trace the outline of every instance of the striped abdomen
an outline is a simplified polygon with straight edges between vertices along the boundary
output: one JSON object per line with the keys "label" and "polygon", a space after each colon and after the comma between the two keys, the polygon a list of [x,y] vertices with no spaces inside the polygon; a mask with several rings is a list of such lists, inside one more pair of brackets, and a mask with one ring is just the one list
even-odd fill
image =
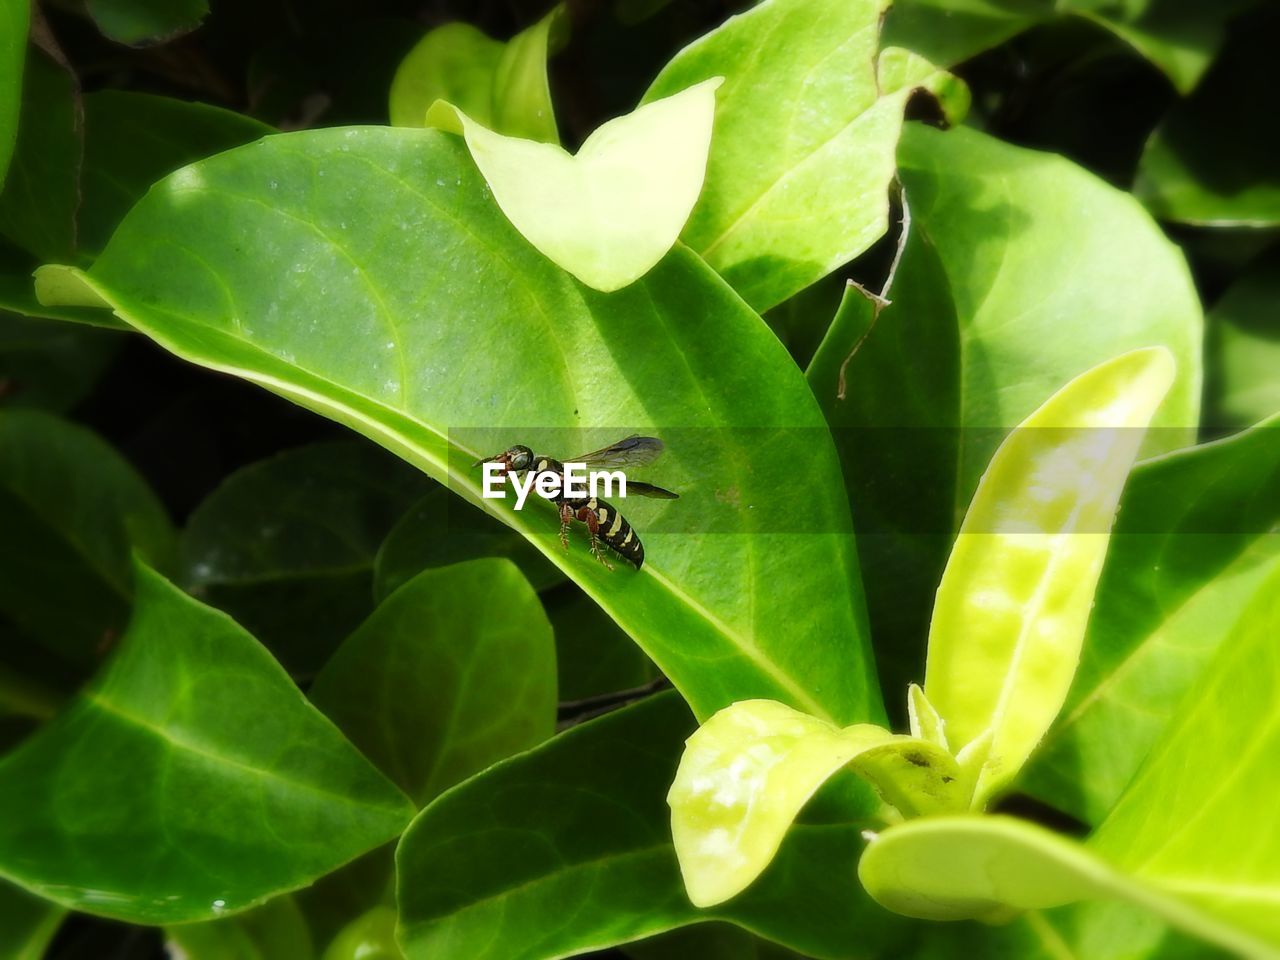
{"label": "striped abdomen", "polygon": [[628,521],[609,502],[593,497],[584,505],[594,512],[598,523],[598,536],[604,543],[638,569],[642,566],[644,558],[644,549],[640,539]]}

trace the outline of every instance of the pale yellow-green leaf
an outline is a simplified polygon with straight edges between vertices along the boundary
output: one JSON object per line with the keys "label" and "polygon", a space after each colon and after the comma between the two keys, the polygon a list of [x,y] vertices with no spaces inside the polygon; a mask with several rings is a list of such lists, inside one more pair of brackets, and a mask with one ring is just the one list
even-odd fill
{"label": "pale yellow-green leaf", "polygon": [[908,713],[911,735],[934,744],[949,752],[949,748],[945,730],[945,722],[928,700],[923,689],[917,683],[910,683],[908,690]]}
{"label": "pale yellow-green leaf", "polygon": [[910,917],[932,920],[1005,920],[1021,912],[1056,907],[1083,900],[1121,900],[1140,906],[1187,933],[1256,960],[1277,958],[1276,950],[1202,910],[1115,870],[1085,847],[1038,826],[1011,817],[967,815],[926,818],[892,826],[872,838],[859,863],[859,878],[870,895],[889,910]]}
{"label": "pale yellow-green leaf", "polygon": [[1153,348],[1130,352],[1086,371],[1058,391],[1004,440],[981,479],[942,577],[931,622],[925,690],[946,724],[952,748],[962,748],[989,731],[989,752],[977,778],[973,803],[978,808],[1016,774],[1058,713],[1072,681],[1119,497],[1149,422],[1173,381],[1175,364],[1167,349]]}
{"label": "pale yellow-green leaf", "polygon": [[771,861],[790,825],[818,788],[846,765],[868,780],[886,801],[908,816],[962,807],[965,799],[959,790],[959,772],[953,758],[935,745],[910,737],[896,735],[869,723],[842,728],[773,701],[741,701],[720,711],[690,737],[669,794],[674,844],[688,893],[694,905],[709,906],[727,900],[749,886]]}
{"label": "pale yellow-green leaf", "polygon": [[587,285],[606,292],[622,288],[640,278],[672,248],[703,186],[718,77],[637,109],[598,128],[574,156],[555,145],[502,136],[479,123],[451,104],[438,101],[428,113],[429,124],[462,133],[500,208],[519,232],[547,257]]}

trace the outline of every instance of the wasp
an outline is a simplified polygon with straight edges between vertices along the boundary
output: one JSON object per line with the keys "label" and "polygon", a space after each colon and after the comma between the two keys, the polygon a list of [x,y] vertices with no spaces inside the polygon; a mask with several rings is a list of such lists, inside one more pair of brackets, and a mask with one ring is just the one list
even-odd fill
{"label": "wasp", "polygon": [[[645,465],[656,459],[664,451],[664,444],[657,438],[632,435],[601,449],[565,460],[537,454],[528,446],[516,445],[497,455],[477,461],[476,466],[487,462],[501,464],[510,475],[532,471],[535,475],[548,473],[564,478],[566,462],[597,469],[618,469]],[[569,548],[569,529],[574,518],[587,524],[591,553],[608,569],[612,568],[601,548],[602,543],[639,569],[644,562],[644,549],[640,539],[631,525],[611,503],[596,497],[571,498],[561,494],[552,498],[560,513],[560,540],[564,550]],[[626,493],[661,499],[678,499],[678,494],[648,483],[628,479],[626,483]]]}

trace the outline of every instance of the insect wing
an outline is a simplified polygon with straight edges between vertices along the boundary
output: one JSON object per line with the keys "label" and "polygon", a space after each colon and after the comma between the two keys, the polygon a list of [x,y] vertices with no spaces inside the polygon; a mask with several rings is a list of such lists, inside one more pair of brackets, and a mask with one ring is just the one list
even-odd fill
{"label": "insect wing", "polygon": [[678,494],[655,485],[639,481],[627,480],[627,496],[636,494],[647,497],[659,499],[679,499]]}
{"label": "insect wing", "polygon": [[657,438],[632,435],[601,449],[572,458],[566,462],[582,463],[590,467],[620,468],[645,465],[656,459],[664,450],[664,443]]}

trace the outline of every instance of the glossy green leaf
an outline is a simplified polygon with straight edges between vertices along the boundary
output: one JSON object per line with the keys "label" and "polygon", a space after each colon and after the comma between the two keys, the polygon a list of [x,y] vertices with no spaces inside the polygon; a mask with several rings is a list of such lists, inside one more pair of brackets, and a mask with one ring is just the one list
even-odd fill
{"label": "glossy green leaf", "polygon": [[294,672],[313,675],[338,645],[373,609],[373,565],[381,542],[405,510],[431,485],[420,473],[368,444],[347,441],[298,448],[232,473],[191,515],[181,538],[180,581],[193,595],[228,612],[270,648]]}
{"label": "glossy green leaf", "polygon": [[[635,289],[605,297],[577,285],[525,242],[491,202],[461,142],[438,131],[367,129],[320,131],[272,138],[186,169],[152,190],[125,222],[85,280],[131,323],[182,357],[251,380],[366,433],[527,536],[632,635],[703,716],[744,697],[776,699],[844,725],[880,715],[867,651],[856,559],[834,451],[811,393],[775,337],[705,265],[678,247]],[[614,435],[657,431],[667,442],[660,479],[684,495],[679,501],[629,504],[628,513],[648,548],[643,571],[604,570],[575,539],[568,554],[560,549],[554,512],[540,507],[515,513],[505,501],[481,500],[475,459],[529,436],[529,424],[566,427],[612,422],[627,424]],[[805,496],[777,498],[799,462],[805,463]],[[485,423],[484,441],[472,441],[455,425]],[[223,239],[228,222],[242,239],[239,251]],[[449,270],[415,271],[414,263],[450,264]]]}
{"label": "glossy green leaf", "polygon": [[537,745],[553,734],[556,717],[556,659],[551,626],[533,589],[513,564],[501,559],[481,559],[421,573],[391,595],[341,647],[317,677],[309,693],[311,700],[344,731],[354,744],[419,805],[498,760]]}
{"label": "glossy green leaf", "polygon": [[40,260],[65,260],[72,256],[76,243],[77,188],[83,151],[83,133],[79,116],[77,83],[67,70],[34,47],[25,62],[19,132],[0,200],[0,235]]}
{"label": "glossy green leaf", "polygon": [[16,141],[22,98],[22,83],[30,9],[29,0],[0,0],[0,187],[3,186]]}
{"label": "glossy green leaf", "polygon": [[55,904],[37,898],[15,886],[0,881],[0,954],[10,960],[42,960],[50,943],[56,934],[66,915],[65,909]]}
{"label": "glossy green leaf", "polygon": [[727,79],[716,100],[715,129],[704,191],[682,236],[758,310],[774,306],[858,255],[886,231],[889,187],[894,171],[894,154],[906,101],[915,86],[927,86],[944,75],[922,71],[918,61],[907,68],[901,52],[888,56],[887,75],[877,77],[878,31],[885,0],[766,0],[689,45],[668,64],[645,95],[646,102],[667,96],[717,75]]}
{"label": "glossy green leaf", "polygon": [[927,818],[892,827],[873,838],[859,864],[858,876],[870,894],[886,908],[908,916],[932,920],[979,918],[994,922],[1006,921],[1018,912],[1051,908],[1086,899],[1117,899],[1138,905],[1188,933],[1257,960],[1280,956],[1258,939],[1201,910],[1116,871],[1083,846],[1026,822],[1003,816]]}
{"label": "glossy green leaf", "polygon": [[273,130],[248,116],[205,104],[134,92],[103,90],[84,96],[85,151],[81,189],[78,242],[82,253],[98,254],[127,211],[154,183],[183,165],[260,138]]}
{"label": "glossy green leaf", "polygon": [[1135,877],[1270,945],[1270,956],[1280,956],[1280,912],[1273,908],[1280,897],[1280,823],[1270,813],[1270,802],[1280,787],[1280,772],[1274,760],[1280,750],[1280,664],[1280,576],[1273,575],[1268,588],[1259,591],[1209,669],[1203,672],[1160,741],[1092,842],[1097,853]]}
{"label": "glossy green leaf", "polygon": [[[99,91],[83,96],[84,158],[81,164],[78,140],[68,134],[62,112],[74,110],[69,89],[57,88],[31,127],[37,140],[29,181],[38,179],[42,193],[8,205],[19,219],[11,234],[30,250],[29,259],[16,254],[0,258],[0,307],[30,316],[103,326],[123,326],[106,311],[98,297],[84,298],[78,306],[45,307],[36,300],[31,274],[38,264],[35,256],[69,259],[73,245],[83,259],[98,254],[123,216],[154,182],[183,165],[263,136],[271,129],[246,116],[207,105],[134,92]],[[37,205],[29,220],[21,212],[24,201]],[[44,82],[65,86],[66,77],[55,74]]]}
{"label": "glossy green leaf", "polygon": [[[1132,200],[1061,157],[1019,149],[963,127],[946,133],[912,124],[903,136],[899,172],[910,199],[913,231],[937,249],[942,275],[908,272],[905,256],[893,292],[905,306],[914,287],[942,278],[955,309],[965,356],[961,371],[958,426],[997,427],[1017,424],[1067,379],[1124,350],[1159,344],[1173,352],[1179,374],[1154,426],[1176,428],[1156,433],[1145,450],[1155,453],[1180,447],[1191,441],[1199,409],[1200,360],[1203,320],[1197,296],[1181,253]],[[956,508],[962,511],[999,438],[999,434],[962,447]],[[1056,255],[1065,245],[1079,254],[1069,264]]]}
{"label": "glossy green leaf", "polygon": [[492,124],[495,72],[505,46],[467,23],[455,22],[436,27],[425,34],[398,66],[389,94],[389,120],[394,126],[425,127],[427,111],[436,100],[446,100],[481,123]]}
{"label": "glossy green leaf", "polygon": [[954,748],[961,750],[987,733],[992,739],[974,790],[973,805],[978,808],[1016,775],[1055,718],[1068,693],[1076,668],[1117,505],[1146,428],[1174,381],[1174,363],[1168,351],[1158,348],[1131,352],[1086,371],[1059,390],[1004,440],[980,482],[942,576],[931,622],[925,691],[944,720]]}
{"label": "glossy green leaf", "polygon": [[697,910],[687,899],[671,841],[666,792],[693,720],[677,697],[667,692],[571,729],[529,753],[504,762],[440,797],[421,814],[403,837],[397,854],[401,944],[409,960],[465,957],[469,960],[550,960],[645,937],[693,923],[722,919],[808,954],[845,960],[891,951],[902,942],[903,929],[866,899],[850,869],[863,844],[859,831],[867,822],[822,820],[801,823],[791,830],[772,868],[745,894],[712,910]]}
{"label": "glossy green leaf", "polygon": [[499,207],[520,233],[549,259],[592,288],[611,293],[641,278],[671,250],[699,196],[706,168],[718,77],[641,107],[599,127],[572,156],[554,143],[539,143],[494,132],[443,100],[428,111],[428,123],[462,134]]}
{"label": "glossy green leaf", "polygon": [[1229,0],[1219,3],[1202,3],[1197,0],[1152,0],[1146,3],[1130,4],[1131,10],[1125,10],[1123,5],[1100,5],[1095,10],[1082,0],[1077,0],[1068,10],[1110,32],[1164,73],[1178,92],[1185,95],[1194,89],[1219,54],[1225,37],[1224,22],[1243,4]]}
{"label": "glossy green leaf", "polygon": [[1044,0],[895,0],[888,10],[884,26],[883,43],[908,48],[938,64],[948,66],[960,63],[1007,40],[1028,28],[1044,15],[1049,4]]}
{"label": "glossy green leaf", "polygon": [[0,411],[0,524],[5,545],[0,554],[0,609],[28,638],[37,640],[72,672],[66,679],[73,681],[109,649],[128,616],[132,580],[130,554],[134,551],[154,564],[167,565],[173,551],[173,532],[163,507],[136,471],[116,451],[89,430],[38,411]]}
{"label": "glossy green leaf", "polygon": [[209,12],[207,0],[86,0],[87,9],[104,35],[121,43],[136,45],[166,41],[196,28]]}
{"label": "glossy green leaf", "polygon": [[1030,911],[1007,923],[993,924],[974,921],[923,924],[912,960],[970,960],[976,956],[988,960],[1230,960],[1238,956],[1177,931],[1151,912],[1122,900],[1084,901],[1048,910]]}
{"label": "glossy green leaf", "polygon": [[220,913],[243,910],[275,894],[300,887],[398,833],[412,813],[411,805],[305,699],[270,655],[230,619],[197,603],[144,567],[138,567],[136,612],[109,667],[64,713],[0,762],[0,875],[67,907],[141,923],[167,923],[216,918]]}
{"label": "glossy green leaf", "polygon": [[492,128],[502,134],[550,144],[560,143],[548,79],[547,62],[554,45],[562,43],[567,21],[564,4],[557,4],[546,16],[511,39],[504,47],[495,68]]}
{"label": "glossy green leaf", "polygon": [[83,326],[49,322],[0,312],[0,407],[34,407],[59,412],[72,408],[87,395],[116,354],[122,339],[112,333]]}
{"label": "glossy green leaf", "polygon": [[396,911],[388,907],[377,907],[358,917],[345,927],[329,946],[323,956],[323,960],[403,960],[403,955],[395,941],[395,930],[397,919]]}
{"label": "glossy green leaf", "polygon": [[1280,188],[1274,176],[1274,158],[1280,146],[1280,138],[1272,124],[1257,124],[1254,97],[1271,81],[1268,66],[1274,31],[1280,19],[1273,9],[1244,20],[1205,81],[1190,98],[1175,105],[1147,143],[1134,185],[1134,193],[1161,219],[1205,226],[1273,227],[1280,223]]}
{"label": "glossy green leaf", "polygon": [[490,515],[478,512],[451,494],[445,487],[433,485],[426,494],[410,508],[385,537],[375,558],[374,593],[380,601],[424,570],[482,557],[503,556],[515,562],[537,591],[564,582],[564,573],[547,561],[532,544]]}
{"label": "glossy green leaf", "polygon": [[957,762],[943,748],[912,737],[897,736],[873,724],[858,724],[842,729],[769,700],[737,702],[716,714],[690,737],[668,797],[674,843],[689,898],[696,906],[711,907],[733,897],[750,885],[773,859],[792,823],[822,784],[847,765],[875,786],[883,798],[906,816],[963,809],[967,801]]}
{"label": "glossy green leaf", "polygon": [[557,5],[549,14],[505,43],[495,41],[467,23],[449,23],[429,31],[400,64],[390,90],[390,115],[393,126],[421,127],[427,125],[427,111],[438,99],[449,102],[474,121],[498,133],[544,143],[559,143],[547,72],[547,58],[563,26],[563,8]]}
{"label": "glossy green leaf", "polygon": [[200,923],[176,925],[166,929],[166,947],[170,956],[185,960],[313,960],[316,955],[305,919],[292,898],[286,896],[276,898],[261,906],[234,917]]}
{"label": "glossy green leaf", "polygon": [[1207,378],[1207,420],[1215,428],[1240,428],[1249,426],[1280,411],[1280,254],[1269,254],[1240,277],[1215,304],[1209,316],[1210,351]]}
{"label": "glossy green leaf", "polygon": [[754,936],[743,929],[721,922],[706,922],[628,944],[621,948],[623,953],[634,960],[798,960],[798,955],[780,946]]}
{"label": "glossy green leaf", "polygon": [[853,287],[807,373],[837,439],[853,511],[886,689],[901,690],[918,675],[933,597],[958,524],[980,477],[1005,433],[1072,377],[1127,350],[1159,344],[1172,350],[1179,374],[1143,451],[1148,456],[1193,443],[1201,389],[1202,316],[1185,260],[1136,202],[1061,157],[1019,149],[965,127],[944,133],[908,123],[901,142],[899,175],[905,186],[912,219],[889,297],[893,304],[878,311]]}
{"label": "glossy green leaf", "polygon": [[1032,761],[1020,786],[1086,822],[1098,823],[1111,808],[1220,644],[1238,629],[1251,597],[1270,589],[1280,565],[1280,422],[1274,420],[1232,438],[1178,452],[1138,465],[1126,490],[1092,612],[1079,669],[1061,716]]}
{"label": "glossy green leaf", "polygon": [[1148,2],[1095,3],[1088,0],[897,0],[890,10],[885,29],[885,43],[902,45],[946,67],[964,61],[1037,25],[1051,23],[1062,17],[1080,17],[1106,30],[1162,71],[1179,92],[1186,93],[1195,87],[1218,52],[1224,36],[1224,23],[1243,5],[1238,2],[1203,3],[1198,0],[1152,0]]}

